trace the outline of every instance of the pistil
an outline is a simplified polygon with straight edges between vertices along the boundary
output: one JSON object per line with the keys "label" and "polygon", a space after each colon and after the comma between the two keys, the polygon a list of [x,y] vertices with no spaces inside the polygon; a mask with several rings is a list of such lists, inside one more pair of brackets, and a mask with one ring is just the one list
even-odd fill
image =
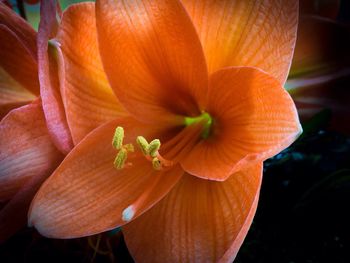
{"label": "pistil", "polygon": [[208,138],[211,132],[211,128],[213,123],[213,120],[210,114],[206,112],[203,112],[202,114],[196,117],[185,117],[184,119],[184,123],[187,127],[188,126],[199,123],[203,123],[203,125],[202,138],[204,139]]}

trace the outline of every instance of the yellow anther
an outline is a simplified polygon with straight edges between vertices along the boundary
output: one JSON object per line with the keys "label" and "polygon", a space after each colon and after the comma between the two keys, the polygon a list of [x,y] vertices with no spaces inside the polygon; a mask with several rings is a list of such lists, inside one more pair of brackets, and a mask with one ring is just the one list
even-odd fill
{"label": "yellow anther", "polygon": [[155,139],[151,141],[149,145],[148,152],[149,150],[149,155],[152,157],[156,157],[158,153],[159,147],[160,149],[161,144],[159,139]]}
{"label": "yellow anther", "polygon": [[124,131],[123,127],[118,126],[115,131],[112,142],[113,147],[118,150],[122,148],[123,144],[124,135]]}
{"label": "yellow anther", "polygon": [[146,139],[142,136],[138,136],[136,139],[136,141],[140,148],[143,154],[146,156],[149,154],[149,145]]}
{"label": "yellow anther", "polygon": [[160,160],[156,157],[152,159],[152,165],[155,170],[161,170],[162,168],[162,164]]}
{"label": "yellow anther", "polygon": [[127,149],[122,148],[118,153],[114,161],[114,167],[117,169],[122,169],[124,168],[128,153]]}

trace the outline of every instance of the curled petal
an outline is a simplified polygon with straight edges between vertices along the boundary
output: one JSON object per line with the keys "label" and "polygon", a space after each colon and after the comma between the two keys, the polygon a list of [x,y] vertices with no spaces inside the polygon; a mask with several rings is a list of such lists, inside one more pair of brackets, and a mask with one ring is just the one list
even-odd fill
{"label": "curled petal", "polygon": [[185,175],[165,198],[143,215],[123,227],[124,236],[129,250],[136,262],[232,262],[236,255],[243,241],[252,222],[257,206],[262,175],[262,164],[260,163],[234,174],[226,182],[213,182],[196,178],[190,175]]}
{"label": "curled petal", "polygon": [[212,117],[214,121],[211,133],[208,138],[198,143],[181,163],[185,171],[199,177],[214,180],[225,180],[233,173],[254,162],[260,162],[271,157],[290,145],[301,134],[301,128],[295,106],[290,96],[275,78],[255,68],[241,67],[232,67],[218,71],[210,77],[209,100],[207,111]]}
{"label": "curled petal", "polygon": [[65,113],[59,87],[57,59],[58,54],[55,55],[55,51],[53,46],[48,47],[48,41],[56,32],[57,28],[56,13],[56,1],[52,0],[47,1],[42,1],[41,6],[41,18],[39,26],[38,39],[38,62],[39,70],[40,92],[43,108],[49,131],[56,146],[62,153],[66,154],[73,148],[73,144]]}

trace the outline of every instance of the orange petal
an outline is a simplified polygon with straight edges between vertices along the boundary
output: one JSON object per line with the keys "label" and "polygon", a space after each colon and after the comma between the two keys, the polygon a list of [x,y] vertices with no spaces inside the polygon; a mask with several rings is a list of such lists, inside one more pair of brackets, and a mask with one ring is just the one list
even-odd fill
{"label": "orange petal", "polygon": [[190,15],[200,37],[208,63],[209,72],[212,73],[224,67],[231,66],[252,66],[260,68],[277,78],[283,84],[287,78],[293,53],[296,37],[298,17],[298,1],[270,0],[261,1],[253,0],[227,0],[223,1],[205,0],[201,1],[189,0],[183,0],[184,4]]}
{"label": "orange petal", "polygon": [[4,69],[0,67],[0,105],[9,103],[13,103],[23,101],[30,101],[36,98],[35,97],[35,96],[24,88],[7,73]]}
{"label": "orange petal", "polygon": [[67,118],[74,143],[76,144],[95,128],[106,122],[127,114],[120,104],[117,100],[106,78],[100,59],[97,43],[97,39],[95,15],[95,3],[81,3],[76,5],[71,6],[64,12],[58,34],[56,38],[59,43],[62,50],[63,59],[60,66],[64,72],[62,80],[60,79]]}
{"label": "orange petal", "polygon": [[55,32],[57,24],[56,17],[56,1],[52,0],[42,1],[41,6],[41,20],[39,25],[38,40],[38,56],[40,87],[40,92],[44,112],[48,128],[54,143],[59,150],[66,155],[73,147],[73,144],[69,128],[67,122],[62,100],[59,87],[58,68],[54,52],[54,47],[48,48],[48,42],[50,38]]}
{"label": "orange petal", "polygon": [[49,176],[50,172],[45,173],[38,173],[29,178],[15,195],[11,199],[0,211],[0,244],[17,232],[21,228],[25,226],[27,222],[27,216],[29,207],[32,200],[35,194],[45,179]]}
{"label": "orange petal", "polygon": [[36,38],[37,34],[30,24],[18,15],[4,4],[0,2],[0,24],[4,25],[21,41],[23,46],[25,47],[32,57],[36,60],[37,56]]}
{"label": "orange petal", "polygon": [[0,121],[12,110],[20,107],[30,103],[32,101],[20,101],[16,102],[4,103],[0,104]]}
{"label": "orange petal", "polygon": [[188,116],[197,116],[205,103],[207,91],[207,70],[204,55],[195,29],[181,3],[177,0],[165,1],[161,0],[151,1],[127,1],[127,2],[107,0],[105,1],[96,1],[96,17],[99,45],[102,60],[108,79],[118,98],[125,108],[142,121],[151,122],[158,122],[160,115],[170,119],[169,114],[182,114]]}
{"label": "orange petal", "polygon": [[0,24],[0,55],[1,59],[0,61],[0,65],[8,74],[25,88],[29,91],[36,95],[40,94],[39,93],[39,86],[37,68],[37,62],[23,42],[6,25]]}
{"label": "orange petal", "polygon": [[339,74],[345,69],[350,69],[350,52],[349,48],[350,44],[350,27],[333,21],[331,20],[313,16],[301,16],[298,31],[298,37],[289,78],[311,75],[313,77],[316,75],[323,76],[326,74],[334,73]]}
{"label": "orange petal", "polygon": [[186,174],[166,197],[146,213],[123,227],[124,236],[129,250],[136,262],[222,262],[232,262],[236,255],[244,239],[251,224],[257,205],[262,175],[262,164],[258,164],[238,173],[234,174],[225,182],[214,182],[193,177]]}
{"label": "orange petal", "polygon": [[112,140],[115,128],[120,125],[125,129],[124,143],[135,143],[136,136],[141,134],[149,138],[159,133],[159,128],[142,125],[131,118],[125,118],[110,122],[94,130],[88,135],[73,149],[60,166],[41,188],[33,201],[29,218],[29,223],[35,226],[41,234],[49,237],[68,238],[90,235],[111,229],[126,223],[122,220],[122,212],[132,204],[138,204],[135,210],[135,217],[139,216],[162,198],[182,176],[183,171],[179,165],[167,171],[157,171],[152,168],[152,164],[143,157],[140,152],[134,155],[130,154],[128,161],[132,162],[132,166],[119,170],[115,169],[113,165],[117,152],[112,146]]}
{"label": "orange petal", "polygon": [[323,16],[329,18],[336,19],[339,13],[339,12],[341,1],[339,0],[323,1],[325,0],[301,0],[300,3],[300,13],[303,14],[307,14],[318,15]]}
{"label": "orange petal", "polygon": [[225,180],[232,173],[253,162],[262,161],[276,154],[291,144],[299,135],[301,130],[295,105],[289,95],[276,79],[257,69],[245,67],[233,67],[221,70],[213,74],[210,79],[209,90],[209,103],[206,111],[214,118],[212,133],[209,138],[198,143],[181,163],[185,171],[202,178],[217,180]]}
{"label": "orange petal", "polygon": [[40,102],[37,101],[30,104],[14,110],[9,113],[0,123],[0,190],[0,201],[5,201],[12,197],[21,187],[25,182],[34,176],[40,176],[49,172],[58,164],[62,157],[61,155],[53,145],[48,134]]}

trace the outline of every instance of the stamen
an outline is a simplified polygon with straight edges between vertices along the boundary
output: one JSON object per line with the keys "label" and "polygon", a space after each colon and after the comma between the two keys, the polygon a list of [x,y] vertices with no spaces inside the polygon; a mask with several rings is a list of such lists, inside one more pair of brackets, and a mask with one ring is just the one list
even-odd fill
{"label": "stamen", "polygon": [[[137,136],[136,141],[141,151],[147,160],[151,162],[154,169],[157,170],[161,170],[165,167],[169,167],[173,165],[173,162],[169,161],[165,159],[159,154],[159,150],[161,145],[160,139],[155,139],[148,143],[146,139],[142,136]],[[134,152],[134,148],[133,144],[129,144],[123,145],[124,131],[123,127],[118,126],[115,131],[112,142],[113,147],[118,150],[119,150],[116,157],[114,161],[114,167],[119,170],[125,168],[126,165],[133,165],[130,163],[126,163],[127,158],[128,156],[128,152]]]}
{"label": "stamen", "polygon": [[114,136],[112,142],[113,147],[118,150],[121,149],[122,145],[123,145],[124,133],[124,129],[122,127],[118,126],[115,131]]}
{"label": "stamen", "polygon": [[146,139],[142,136],[138,136],[136,139],[136,141],[140,148],[143,154],[146,156],[149,154],[149,145]]}
{"label": "stamen", "polygon": [[156,157],[154,159],[153,157],[152,164],[153,168],[156,170],[161,170],[162,168],[162,164],[160,160]]}
{"label": "stamen", "polygon": [[128,153],[128,150],[124,148],[122,148],[118,153],[114,161],[114,167],[119,170],[124,168]]}
{"label": "stamen", "polygon": [[151,141],[149,145],[148,152],[149,150],[149,155],[152,157],[156,157],[159,149],[161,145],[160,141],[159,139],[155,139]]}
{"label": "stamen", "polygon": [[128,222],[132,220],[135,214],[135,210],[133,205],[128,206],[126,209],[123,210],[122,215],[122,220],[126,222]]}
{"label": "stamen", "polygon": [[[128,152],[134,152],[134,145],[130,144],[123,145],[124,134],[124,130],[123,127],[118,126],[115,131],[112,142],[112,146],[117,150],[119,150],[116,157],[114,161],[114,167],[119,170],[125,168],[128,155]],[[127,163],[127,165],[131,165],[131,163]]]}

